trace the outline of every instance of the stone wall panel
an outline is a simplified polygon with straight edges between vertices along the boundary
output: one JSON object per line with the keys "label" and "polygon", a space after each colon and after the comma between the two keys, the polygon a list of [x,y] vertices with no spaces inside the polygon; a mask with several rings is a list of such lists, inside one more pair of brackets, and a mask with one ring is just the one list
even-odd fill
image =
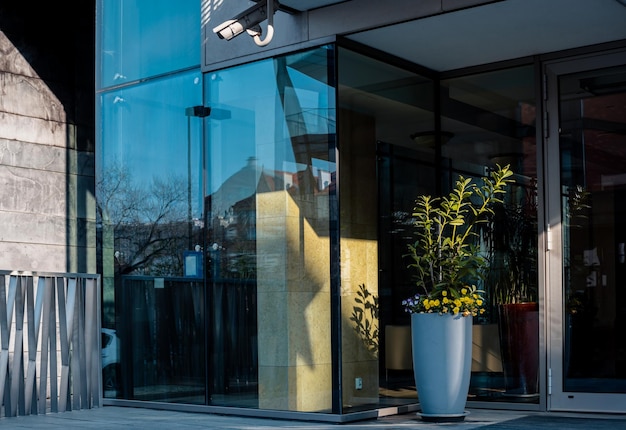
{"label": "stone wall panel", "polygon": [[3,89],[3,97],[0,98],[0,110],[8,113],[58,122],[64,122],[66,117],[64,108],[57,97],[41,79],[10,73],[4,72],[0,74],[0,85]]}
{"label": "stone wall panel", "polygon": [[66,216],[67,202],[66,178],[64,174],[0,165],[0,186],[3,191],[3,197],[0,201],[0,211],[38,213],[44,216]]}

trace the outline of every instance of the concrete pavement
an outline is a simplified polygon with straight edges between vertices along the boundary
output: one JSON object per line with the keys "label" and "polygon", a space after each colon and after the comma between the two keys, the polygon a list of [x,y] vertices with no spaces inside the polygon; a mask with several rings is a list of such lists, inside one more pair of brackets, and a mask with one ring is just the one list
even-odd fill
{"label": "concrete pavement", "polygon": [[557,414],[516,411],[482,410],[471,410],[464,422],[456,423],[425,423],[414,413],[391,416],[348,424],[335,424],[243,417],[187,412],[183,412],[112,406],[106,406],[92,409],[42,415],[0,418],[0,430],[29,429],[37,428],[55,430],[67,429],[102,430],[124,429],[175,430],[218,429],[233,430],[267,430],[271,429],[326,430],[363,429],[367,430],[384,429],[415,429],[419,430],[436,429],[483,429],[494,430],[498,429],[511,430],[537,429],[564,430],[601,430],[626,429],[626,415]]}

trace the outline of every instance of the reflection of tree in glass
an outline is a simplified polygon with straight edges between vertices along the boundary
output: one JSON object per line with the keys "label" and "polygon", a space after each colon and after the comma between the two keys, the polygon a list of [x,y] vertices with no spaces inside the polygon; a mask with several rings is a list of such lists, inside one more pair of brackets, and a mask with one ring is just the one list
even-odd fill
{"label": "reflection of tree in glass", "polygon": [[579,228],[584,226],[577,223],[589,219],[588,213],[591,208],[590,201],[591,193],[582,186],[580,185],[576,185],[572,187],[569,187],[568,191],[567,206],[567,220],[568,218],[570,228],[576,227]]}
{"label": "reflection of tree in glass", "polygon": [[[159,276],[174,276],[182,274],[182,249],[186,249],[187,240],[186,199],[186,182],[183,178],[172,176],[153,177],[152,181],[144,187],[136,182],[126,167],[116,164],[106,169],[97,184],[97,215],[105,237],[113,233],[116,272],[120,274],[139,274]],[[105,241],[104,246],[111,247]]]}

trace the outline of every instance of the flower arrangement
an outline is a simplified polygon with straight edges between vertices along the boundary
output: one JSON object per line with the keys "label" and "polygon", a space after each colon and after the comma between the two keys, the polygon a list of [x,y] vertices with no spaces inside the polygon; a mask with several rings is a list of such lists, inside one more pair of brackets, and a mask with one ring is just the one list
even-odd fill
{"label": "flower arrangement", "polygon": [[489,215],[493,215],[492,204],[502,203],[502,197],[513,174],[508,165],[504,167],[498,166],[488,177],[483,177],[480,185],[460,176],[449,195],[439,198],[434,198],[428,195],[419,196],[413,213],[416,241],[408,246],[411,263],[408,267],[416,269],[417,274],[415,282],[421,292],[401,302],[408,313],[449,313],[473,316],[483,313],[484,300],[481,292],[472,282],[483,278],[483,271],[487,265],[487,260],[481,253],[477,239],[479,235],[475,230],[479,224],[489,223]]}
{"label": "flower arrangement", "polygon": [[478,290],[476,286],[471,286],[467,285],[459,290],[453,289],[442,290],[440,293],[440,298],[417,294],[401,302],[407,312],[439,313],[442,314],[451,313],[454,315],[460,314],[463,316],[476,316],[484,313],[485,309],[483,307],[484,301],[482,296],[482,292]]}

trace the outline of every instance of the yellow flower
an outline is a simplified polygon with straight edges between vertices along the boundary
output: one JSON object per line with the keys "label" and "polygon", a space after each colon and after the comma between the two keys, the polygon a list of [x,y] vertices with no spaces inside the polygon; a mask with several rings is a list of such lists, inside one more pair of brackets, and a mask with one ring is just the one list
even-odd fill
{"label": "yellow flower", "polygon": [[442,291],[442,296],[445,297],[447,296],[447,291]]}
{"label": "yellow flower", "polygon": [[478,299],[477,301],[476,299],[476,303],[478,306],[482,306],[483,302],[482,300]]}
{"label": "yellow flower", "polygon": [[439,298],[438,300],[437,298],[434,302],[434,306],[439,306],[440,304]]}
{"label": "yellow flower", "polygon": [[461,291],[461,293],[465,295],[466,293],[467,295],[467,290],[466,288],[462,288]]}
{"label": "yellow flower", "polygon": [[459,313],[460,309],[459,307],[455,307],[453,310],[453,314],[455,315]]}
{"label": "yellow flower", "polygon": [[443,303],[446,304],[450,301],[446,298],[448,297],[444,297],[443,299]]}
{"label": "yellow flower", "polygon": [[455,298],[454,303],[457,307],[460,307],[462,304],[461,300],[457,299],[456,300]]}

